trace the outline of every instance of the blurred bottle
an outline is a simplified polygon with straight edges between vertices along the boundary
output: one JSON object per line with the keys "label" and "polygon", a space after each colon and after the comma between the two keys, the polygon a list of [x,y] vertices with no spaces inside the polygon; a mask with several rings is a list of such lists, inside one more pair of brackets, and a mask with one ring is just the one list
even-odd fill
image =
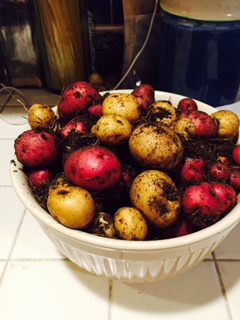
{"label": "blurred bottle", "polygon": [[57,0],[53,1],[49,0],[33,0],[33,4],[36,30],[38,41],[40,57],[42,61],[45,83],[48,88],[61,91],[65,87],[70,84],[77,81],[87,80],[91,70],[91,56],[89,42],[87,0]]}
{"label": "blurred bottle", "polygon": [[162,25],[161,28],[162,33],[161,62],[159,81],[159,88],[164,91],[168,91],[180,94],[194,98],[214,106],[218,106],[232,103],[236,101],[240,83],[240,4],[239,0],[217,0],[213,1],[205,0],[160,0]]}

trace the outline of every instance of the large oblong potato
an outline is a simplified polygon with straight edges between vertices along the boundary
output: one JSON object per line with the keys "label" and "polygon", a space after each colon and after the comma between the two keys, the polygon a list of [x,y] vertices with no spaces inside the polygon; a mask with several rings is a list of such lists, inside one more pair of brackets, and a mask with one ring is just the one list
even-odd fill
{"label": "large oblong potato", "polygon": [[146,170],[138,175],[133,182],[130,191],[130,198],[133,205],[136,208],[140,211],[149,223],[155,227],[162,228],[167,227],[173,224],[177,219],[179,215],[180,209],[180,196],[178,191],[174,183],[170,177],[165,173],[161,171],[155,170]]}
{"label": "large oblong potato", "polygon": [[136,121],[140,118],[142,111],[141,112],[141,107],[137,99],[137,98],[130,94],[126,93],[112,93],[105,98],[102,104],[102,114],[105,115],[113,114],[115,115],[119,115],[125,118],[131,123],[135,122]]}
{"label": "large oblong potato", "polygon": [[167,171],[172,169],[179,164],[182,159],[184,149],[181,140],[177,134],[170,128],[164,125],[144,123],[135,128],[130,137],[129,141],[129,145],[130,151],[132,155],[140,165],[146,168],[151,169],[157,169]]}

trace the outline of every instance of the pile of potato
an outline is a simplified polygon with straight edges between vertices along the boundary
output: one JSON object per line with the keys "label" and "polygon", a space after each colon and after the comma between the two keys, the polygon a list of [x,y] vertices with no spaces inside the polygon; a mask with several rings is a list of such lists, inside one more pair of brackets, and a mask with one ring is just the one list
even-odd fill
{"label": "pile of potato", "polygon": [[[58,221],[67,227],[81,230],[102,236],[117,238],[127,240],[150,240],[181,236],[209,226],[225,216],[237,204],[237,195],[240,185],[232,184],[233,175],[240,171],[236,154],[239,120],[236,114],[230,111],[215,111],[211,116],[199,110],[196,102],[189,98],[182,99],[176,107],[169,101],[155,101],[155,91],[150,85],[142,84],[130,93],[119,92],[101,95],[88,83],[82,81],[72,84],[66,88],[62,95],[56,112],[46,105],[35,104],[30,108],[28,120],[31,128],[17,137],[14,144],[16,156],[29,179],[29,183],[35,196],[45,200],[40,204]],[[210,174],[210,165],[204,157],[188,155],[185,146],[194,142],[202,146],[209,141],[213,144],[221,139],[231,150],[229,155],[224,152],[212,153],[211,165],[215,163],[227,166],[229,174],[224,176]]]}

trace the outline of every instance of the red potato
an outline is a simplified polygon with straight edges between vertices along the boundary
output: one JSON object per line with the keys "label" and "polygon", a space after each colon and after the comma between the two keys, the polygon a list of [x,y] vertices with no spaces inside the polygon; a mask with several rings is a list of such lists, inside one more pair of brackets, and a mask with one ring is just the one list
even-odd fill
{"label": "red potato", "polygon": [[234,149],[232,155],[234,161],[236,165],[240,166],[240,145],[237,145]]}
{"label": "red potato", "polygon": [[196,227],[202,229],[211,225],[218,221],[222,213],[222,209],[220,199],[211,184],[206,182],[202,182],[201,184],[188,187],[185,191],[182,197],[182,209],[184,214],[189,221]]}
{"label": "red potato", "polygon": [[203,181],[204,179],[205,167],[205,163],[204,159],[200,158],[191,158],[187,157],[181,169],[181,178],[191,183],[198,183]]}
{"label": "red potato", "polygon": [[223,183],[213,183],[212,185],[217,195],[220,200],[221,210],[221,215],[225,215],[227,213],[236,205],[237,201],[237,196],[236,192],[233,187],[232,188],[229,184]]}
{"label": "red potato", "polygon": [[229,183],[231,187],[233,187],[238,193],[240,190],[240,167],[236,166],[234,168],[233,166],[230,170],[231,173],[230,174]]}
{"label": "red potato", "polygon": [[60,101],[58,105],[58,111],[60,118],[71,118],[81,113],[85,109],[94,105],[102,102],[103,98],[97,90],[95,89],[88,83],[84,81],[80,81],[72,84],[67,87],[63,93]]}
{"label": "red potato", "polygon": [[218,129],[216,121],[209,115],[206,113],[202,111],[194,111],[190,113],[183,113],[179,116],[181,117],[190,119],[194,124],[196,128],[196,136],[203,138],[213,138],[217,137],[218,133]]}
{"label": "red potato", "polygon": [[182,219],[184,218],[180,216],[176,222],[172,225],[170,226],[165,228],[161,228],[157,233],[159,234],[155,235],[161,239],[166,239],[179,237],[187,235],[197,231],[196,227],[195,227],[191,224],[189,220],[185,219]]}
{"label": "red potato", "polygon": [[85,121],[82,121],[81,117],[76,117],[72,119],[60,130],[60,134],[62,138],[67,138],[69,135],[72,130],[75,134],[81,134],[89,132],[88,131],[88,129],[84,122]]}
{"label": "red potato", "polygon": [[30,181],[33,186],[37,187],[41,187],[45,185],[51,181],[53,177],[53,174],[51,170],[47,168],[39,168],[41,169],[36,169],[31,172],[29,176]]}
{"label": "red potato", "polygon": [[23,166],[28,167],[38,167],[47,166],[53,163],[57,160],[58,154],[57,139],[54,133],[50,131],[43,129],[37,130],[28,130],[19,135],[17,139],[15,140],[14,145],[15,153],[18,160]]}
{"label": "red potato", "polygon": [[137,87],[133,90],[131,94],[136,97],[140,104],[144,109],[147,109],[155,100],[154,89],[151,85],[147,84],[141,84],[141,85]]}
{"label": "red potato", "polygon": [[117,157],[109,150],[103,147],[97,146],[88,146],[79,149],[70,154],[66,159],[64,166],[64,170],[68,179],[75,185],[86,189],[92,191],[101,191],[108,188],[112,186],[117,182],[120,177],[121,173],[121,165]]}
{"label": "red potato", "polygon": [[216,163],[214,163],[211,167],[209,171],[209,175],[211,179],[218,181],[228,181],[230,176],[230,169],[228,165],[220,162]]}
{"label": "red potato", "polygon": [[190,98],[184,98],[180,100],[177,106],[177,109],[181,111],[182,112],[186,113],[190,113],[194,111],[198,111],[198,107],[196,102],[194,102],[196,101]]}
{"label": "red potato", "polygon": [[103,116],[102,115],[102,104],[95,104],[97,105],[93,105],[88,108],[88,112],[93,115],[99,117]]}

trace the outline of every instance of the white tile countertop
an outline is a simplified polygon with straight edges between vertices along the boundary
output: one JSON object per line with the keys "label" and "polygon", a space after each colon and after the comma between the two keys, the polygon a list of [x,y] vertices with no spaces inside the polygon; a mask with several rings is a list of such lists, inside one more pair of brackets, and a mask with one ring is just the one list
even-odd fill
{"label": "white tile countertop", "polygon": [[192,270],[175,278],[152,283],[134,284],[121,283],[115,280],[109,280],[104,277],[92,275],[76,266],[62,255],[49,240],[32,216],[25,209],[18,199],[11,184],[10,175],[10,161],[13,150],[14,139],[26,128],[26,124],[14,125],[15,122],[27,122],[15,113],[21,109],[10,109],[1,114],[0,121],[0,218],[0,320],[76,320],[80,319],[101,320],[140,320],[151,319],[172,320],[176,319],[191,320],[215,319],[220,320],[240,320],[240,224],[234,229],[214,253]]}

